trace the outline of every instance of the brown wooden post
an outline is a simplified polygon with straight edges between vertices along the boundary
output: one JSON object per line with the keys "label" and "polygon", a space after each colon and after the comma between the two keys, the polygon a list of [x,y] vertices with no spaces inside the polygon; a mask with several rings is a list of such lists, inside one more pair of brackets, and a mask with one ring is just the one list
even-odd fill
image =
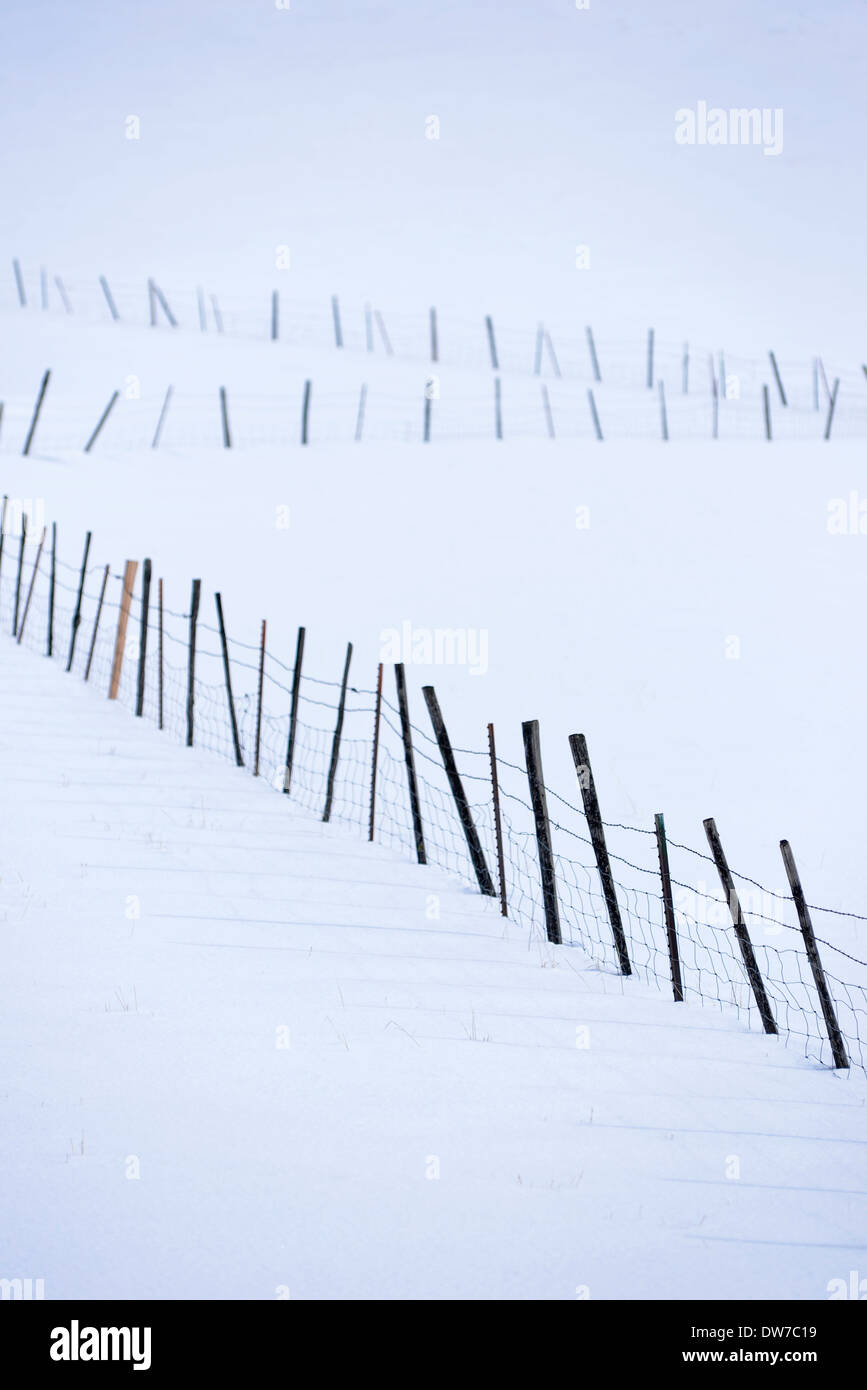
{"label": "brown wooden post", "polygon": [[143,713],[146,678],[146,667],[150,595],[152,568],[151,560],[147,557],[143,563],[143,580],[141,606],[139,658],[137,680],[137,692],[135,713],[137,717],[141,717]]}
{"label": "brown wooden post", "polygon": [[383,664],[379,662],[378,667],[374,722],[369,815],[368,838],[371,843],[374,839],[375,823],[375,804],[379,746],[381,713],[383,670]]}
{"label": "brown wooden post", "polygon": [[776,1034],[778,1030],[760,972],[741,905],[713,818],[706,818],[703,823],[708,841],[727,901],[746,972],[760,1015],[765,1033]]}
{"label": "brown wooden post", "polygon": [[423,692],[451,791],[454,799],[480,892],[485,896],[497,897],[497,892],[492,880],[467,798],[457,767],[451,743],[444,722],[434,688],[425,685]]}
{"label": "brown wooden post", "polygon": [[603,823],[595,786],[586,740],[582,733],[568,737],[579,782],[585,814],[587,821],[621,972],[625,975],[630,975],[632,970],[605,839]]}
{"label": "brown wooden post", "polygon": [[222,658],[235,760],[238,767],[245,766],[241,750],[237,720],[232,691],[230,666],[221,595],[216,592],[215,603],[218,620]]}
{"label": "brown wooden post", "polygon": [[663,897],[664,915],[667,937],[673,993],[675,1002],[683,1002],[684,997],[671,881],[667,843],[663,814],[658,812],[655,816],[655,828]]}
{"label": "brown wooden post", "polygon": [[524,721],[522,727],[525,757],[534,819],[548,942],[561,945],[562,938],[560,922],[554,859],[542,764],[538,720]]}
{"label": "brown wooden post", "polygon": [[88,682],[95,650],[100,619],[109,576],[109,566],[105,565],[94,623],[91,641],[83,679]]}
{"label": "brown wooden post", "polygon": [[831,1046],[835,1069],[845,1069],[849,1067],[847,1052],[821,961],[813,929],[811,917],[789,842],[784,840],[780,842],[780,848],[797,912],[811,970],[821,1006],[826,1028]]}
{"label": "brown wooden post", "polygon": [[330,820],[344,719],[349,670],[351,661],[353,648],[352,643],[347,643],[345,662],[341,684],[336,721],[333,738],[331,754],[327,778],[326,797],[322,820],[326,823]]}
{"label": "brown wooden post", "polygon": [[254,776],[259,776],[261,739],[263,692],[265,656],[266,646],[266,620],[263,619],[261,625],[260,650],[258,677],[257,708],[254,767]]}
{"label": "brown wooden post", "polygon": [[494,725],[490,722],[487,727],[491,771],[494,820],[501,915],[507,916],[508,912],[502,822],[494,730]]}
{"label": "brown wooden post", "polygon": [[187,717],[186,746],[192,747],[194,742],[195,669],[197,628],[201,588],[201,579],[192,579],[191,605],[189,629],[187,703],[186,713]]}
{"label": "brown wooden post", "polygon": [[304,627],[299,627],[297,637],[296,650],[290,701],[290,717],[283,790],[284,794],[290,794],[296,736],[298,707],[300,695],[300,684],[306,631]]}
{"label": "brown wooden post", "polygon": [[83,594],[86,578],[88,556],[91,542],[91,532],[87,531],[86,535],[76,603],[71,626],[69,654],[66,669],[67,673],[71,670],[73,662],[78,629],[80,625]]}
{"label": "brown wooden post", "polygon": [[45,526],[43,526],[25,602],[24,610],[21,619],[17,637],[17,643],[21,644],[25,625],[34,589],[47,531]]}
{"label": "brown wooden post", "polygon": [[136,575],[138,568],[138,561],[128,560],[125,565],[115,646],[108,697],[111,701],[117,698],[121,678],[127,629]]}
{"label": "brown wooden post", "polygon": [[416,773],[404,667],[403,663],[397,663],[394,668],[402,735],[407,773],[409,796],[418,864],[427,864],[426,853]]}

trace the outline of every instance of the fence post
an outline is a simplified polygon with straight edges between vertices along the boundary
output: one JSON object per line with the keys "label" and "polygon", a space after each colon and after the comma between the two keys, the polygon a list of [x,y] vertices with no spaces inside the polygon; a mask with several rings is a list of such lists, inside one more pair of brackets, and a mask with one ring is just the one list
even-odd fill
{"label": "fence post", "polygon": [[338,764],[340,744],[344,719],[349,670],[353,649],[351,641],[347,646],[339,699],[336,723],[333,737],[331,754],[327,779],[326,798],[322,820],[327,823],[330,819],[334,789]]}
{"label": "fence post", "polygon": [[431,362],[438,362],[438,338],[437,315],[436,309],[432,307],[430,310],[430,340]]}
{"label": "fence post", "polygon": [[4,494],[2,500],[2,507],[0,507],[0,571],[2,571],[2,560],[5,540],[7,511],[8,507],[8,496]]}
{"label": "fence post", "polygon": [[689,347],[688,343],[684,343],[682,363],[682,394],[688,394],[689,384]]}
{"label": "fence post", "polygon": [[538,720],[522,722],[522,728],[525,757],[534,818],[548,942],[560,945],[562,941],[555,872],[545,786],[542,768]]}
{"label": "fence post", "polygon": [[498,440],[502,440],[503,436],[502,417],[501,382],[500,377],[496,376],[494,381],[495,397],[495,435]]}
{"label": "fence post", "polygon": [[290,700],[290,717],[283,791],[289,795],[293,768],[301,674],[306,631],[304,627],[299,627],[297,636],[296,649]]}
{"label": "fence post", "polygon": [[33,593],[46,535],[46,527],[43,526],[35,560],[29,584],[23,612],[17,636],[17,642],[20,646]]}
{"label": "fence post", "polygon": [[48,308],[48,287],[47,272],[45,267],[40,267],[40,287],[41,309],[45,312]]}
{"label": "fence post", "polygon": [[666,405],[663,380],[658,380],[658,391],[660,404],[661,418],[661,431],[663,441],[668,441],[669,437]]}
{"label": "fence post", "polygon": [[194,742],[195,663],[196,651],[197,625],[200,599],[201,583],[200,579],[193,579],[192,584],[189,635],[187,707],[187,723],[186,746],[192,747]]}
{"label": "fence post", "polygon": [[783,385],[774,351],[769,351],[769,358],[782,404],[785,408],[787,405],[787,397]]}
{"label": "fence post", "polygon": [[534,375],[539,376],[541,372],[542,357],[544,344],[544,325],[539,323],[537,329],[534,363]]}
{"label": "fence post", "polygon": [[373,323],[373,314],[371,305],[367,302],[364,307],[365,335],[365,339],[366,349],[368,353],[374,352]]}
{"label": "fence post", "polygon": [[594,781],[586,740],[583,733],[569,736],[569,742],[582,796],[584,810],[588,825],[621,972],[624,975],[630,975],[632,970],[605,839],[603,823]]}
{"label": "fence post", "polygon": [[820,1002],[836,1069],[846,1069],[849,1065],[846,1049],[822,965],[813,929],[811,918],[789,842],[783,839],[780,843],[780,848],[793,897],[814,981]]}
{"label": "fence post", "polygon": [[37,424],[49,382],[50,378],[50,370],[46,370],[42,378],[27,435],[22,451],[22,456],[28,456],[34,436]]}
{"label": "fence post", "polygon": [[404,667],[403,663],[396,663],[394,668],[402,735],[407,773],[408,786],[417,858],[419,864],[427,864],[419,795],[415,767],[413,745]]}
{"label": "fence post", "polygon": [[600,441],[604,440],[596,404],[594,394],[592,388],[588,388],[587,394],[596,437]]}
{"label": "fence post", "polygon": [[432,399],[426,386],[424,401],[423,441],[424,442],[430,442],[431,426]]}
{"label": "fence post", "polygon": [[548,436],[551,440],[555,438],[555,430],[548,390],[546,383],[541,382],[541,392]]}
{"label": "fence post", "polygon": [[652,389],[654,382],[654,332],[653,328],[649,328],[648,332],[647,347],[647,375],[646,384],[648,389]]}
{"label": "fence post", "polygon": [[220,593],[215,593],[215,600],[220,636],[222,657],[235,760],[238,767],[245,766],[241,750],[238,727],[232,692],[230,667],[228,649],[221,598]]}
{"label": "fence post", "polygon": [[266,620],[263,619],[261,624],[260,645],[257,691],[257,707],[254,762],[254,776],[259,777],[260,761],[262,714],[266,639]]}
{"label": "fence post", "polygon": [[336,295],[333,295],[331,301],[336,348],[343,348],[343,343],[342,332],[338,299]]}
{"label": "fence post", "polygon": [[818,411],[820,407],[819,396],[819,378],[818,359],[814,357],[812,367],[812,382],[813,404],[813,410]]}
{"label": "fence post", "polygon": [[312,384],[310,380],[305,380],[302,409],[301,445],[307,445],[309,438],[308,428],[309,422],[309,412]]}
{"label": "fence post", "polygon": [[231,438],[228,414],[226,389],[222,385],[219,389],[223,443],[223,446],[227,449],[231,447]]}
{"label": "fence post", "polygon": [[135,714],[137,718],[143,715],[146,677],[147,642],[148,636],[150,593],[152,569],[150,558],[145,558],[143,565],[143,574],[141,608],[139,658],[137,680],[137,692]]}
{"label": "fence post", "polygon": [[777,1030],[771,1007],[761,976],[738,895],[713,818],[707,818],[702,822],[727,901],[747,976],[758,1007],[765,1033],[776,1034]]}
{"label": "fence post", "polygon": [[93,631],[86,665],[83,680],[88,682],[96,644],[101,614],[109,576],[109,565],[105,565],[94,623]]}
{"label": "fence post", "polygon": [[452,748],[433,686],[424,686],[423,692],[449,784],[456,806],[480,892],[484,895],[496,897],[497,893],[488,868],[463,785],[458,772]]}
{"label": "fence post", "polygon": [[210,297],[214,319],[218,334],[224,334],[224,327],[221,313],[216,295],[212,294]]}
{"label": "fence post", "polygon": [[719,353],[719,371],[718,376],[721,400],[725,401],[728,399],[727,392],[727,378],[724,355],[722,349]]}
{"label": "fence post", "polygon": [[149,278],[147,283],[148,291],[149,319],[151,328],[156,326],[156,301],[154,291],[154,286],[153,281]]}
{"label": "fence post", "polygon": [[163,695],[164,691],[163,662],[163,622],[164,618],[163,601],[163,580],[161,577],[158,582],[158,729],[163,730]]}
{"label": "fence post", "polygon": [[832,424],[839,386],[840,382],[839,378],[836,378],[830,395],[828,413],[824,435],[824,440],[827,441],[830,439]]}
{"label": "fence post", "polygon": [[16,284],[20,307],[26,307],[27,302],[25,289],[19,261],[16,257],[12,263]]}
{"label": "fence post", "polygon": [[684,998],[671,881],[667,842],[663,814],[658,812],[655,816],[655,829],[663,897],[664,913],[670,963],[672,985],[675,1002],[683,1002]]}
{"label": "fence post", "polygon": [[112,395],[84,448],[83,452],[89,453],[92,447],[106,422],[113,407],[119,396],[119,391],[115,390]]}
{"label": "fence post", "polygon": [[712,439],[716,440],[719,436],[719,393],[718,386],[711,358],[711,381],[712,403]]}
{"label": "fence post", "polygon": [[49,581],[48,624],[47,635],[47,657],[53,657],[54,618],[56,574],[57,527],[55,522],[52,523],[51,555]]}
{"label": "fence post", "polygon": [[368,841],[373,843],[375,827],[375,805],[381,714],[383,665],[380,661],[378,666],[374,721],[369,814]]}
{"label": "fence post", "polygon": [[102,274],[99,278],[99,282],[102,289],[113,320],[118,321],[120,317],[114,300],[106,278]]}
{"label": "fence post", "polygon": [[127,560],[125,564],[114,654],[110,678],[108,697],[111,701],[117,698],[121,677],[129,615],[133,594],[133,589],[138,567],[138,561]]}
{"label": "fence post", "polygon": [[588,326],[586,329],[586,333],[594,380],[599,383],[602,380],[598,362],[592,328]]}
{"label": "fence post", "polygon": [[361,442],[365,415],[367,390],[366,384],[362,383],[360,390],[359,402],[354,440],[357,442]]}
{"label": "fence post", "polygon": [[560,378],[562,374],[550,334],[546,328],[544,335],[546,345],[547,345],[553,369],[556,377]]}
{"label": "fence post", "polygon": [[508,916],[506,877],[505,873],[504,850],[498,776],[494,730],[493,723],[487,725],[492,785],[492,791],[500,902],[502,916]]}
{"label": "fence post", "polygon": [[197,286],[196,291],[200,329],[203,333],[207,331],[207,318],[204,292],[202,286]]}
{"label": "fence post", "polygon": [[159,303],[169,322],[173,329],[177,327],[177,321],[174,316],[161,289],[157,286],[155,282],[151,282],[155,299]]}
{"label": "fence post", "polygon": [[488,342],[492,368],[497,372],[499,369],[498,358],[495,339],[493,322],[491,316],[486,316],[485,321]]}
{"label": "fence post", "polygon": [[173,393],[173,387],[168,385],[152,441],[151,447],[155,450],[158,446],[171,397]]}
{"label": "fence post", "polygon": [[763,405],[765,429],[765,437],[769,442],[772,438],[772,428],[771,419],[769,390],[767,384],[763,384],[762,388],[763,398]]}
{"label": "fence post", "polygon": [[20,597],[24,555],[26,543],[27,527],[27,518],[26,513],[22,513],[21,524],[21,535],[19,548],[13,616],[12,636],[17,637],[20,606]]}
{"label": "fence post", "polygon": [[279,336],[279,298],[278,291],[272,291],[271,316],[271,341],[277,341]]}
{"label": "fence post", "polygon": [[393,355],[393,348],[388,335],[382,314],[379,310],[374,310],[374,317],[385,347],[386,353],[389,357]]}

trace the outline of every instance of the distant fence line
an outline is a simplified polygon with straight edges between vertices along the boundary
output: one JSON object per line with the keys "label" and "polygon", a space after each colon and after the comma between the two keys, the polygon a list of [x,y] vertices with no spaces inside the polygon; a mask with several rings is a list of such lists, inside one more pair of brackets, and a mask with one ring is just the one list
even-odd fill
{"label": "distant fence line", "polygon": [[[232,606],[214,594],[214,623],[199,580],[193,580],[189,610],[172,607],[149,560],[126,562],[121,573],[93,560],[90,532],[78,565],[60,559],[56,525],[30,534],[25,513],[17,535],[8,527],[6,498],[0,526],[0,622],[17,642],[46,655],[175,740],[219,754],[272,786],[308,812],[446,871],[472,886],[534,939],[582,949],[601,970],[670,990],[674,998],[734,1010],[745,1023],[794,1042],[819,1063],[867,1069],[862,1027],[867,1014],[867,963],[814,933],[813,916],[866,920],[806,903],[790,845],[780,842],[790,895],[779,895],[729,868],[716,824],[705,821],[709,854],[669,838],[661,813],[651,828],[604,821],[584,737],[570,737],[581,805],[558,794],[544,780],[539,724],[523,723],[524,767],[497,754],[493,724],[481,749],[454,747],[434,687],[423,688],[429,728],[412,719],[403,666],[378,670],[374,688],[355,684],[352,643],[338,654],[329,680],[313,676],[304,667],[305,629],[299,629],[294,659],[287,664],[267,649],[265,620],[250,643],[230,636]],[[720,878],[718,896],[690,881],[696,857]]]}

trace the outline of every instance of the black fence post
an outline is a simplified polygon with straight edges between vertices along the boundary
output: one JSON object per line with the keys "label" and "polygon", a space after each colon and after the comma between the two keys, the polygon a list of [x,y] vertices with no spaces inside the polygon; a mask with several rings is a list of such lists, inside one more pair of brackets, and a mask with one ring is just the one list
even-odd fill
{"label": "black fence post", "polygon": [[381,716],[383,669],[381,661],[378,665],[374,720],[369,810],[368,841],[373,843],[375,830],[375,808]]}
{"label": "black fence post", "polygon": [[301,444],[306,446],[309,441],[309,413],[312,385],[311,380],[306,380],[304,384],[304,389],[302,407]]}
{"label": "black fence post", "polygon": [[587,394],[596,437],[598,441],[603,441],[603,435],[596,404],[594,394],[592,388],[588,388]]}
{"label": "black fence post", "polygon": [[480,891],[483,895],[496,897],[497,893],[487,865],[481,843],[475,826],[467,797],[458,772],[453,752],[434,688],[425,685],[423,692],[449,784],[455,803]]}
{"label": "black fence post", "polygon": [[260,762],[264,674],[266,643],[266,622],[264,618],[261,623],[260,646],[257,689],[257,706],[254,763],[254,776],[259,776]]}
{"label": "black fence post", "polygon": [[105,565],[97,606],[88,657],[83,678],[86,683],[89,679],[97,640],[100,619],[110,572],[109,565]]}
{"label": "black fence post", "polygon": [[507,892],[501,810],[495,740],[493,723],[489,723],[487,727],[492,786],[492,793],[500,902],[502,916],[508,916]]}
{"label": "black fence post", "polygon": [[99,282],[102,289],[113,320],[118,321],[120,316],[107,281],[105,277],[101,275],[99,278]]}
{"label": "black fence post", "polygon": [[141,717],[143,713],[146,681],[146,670],[152,564],[150,558],[145,558],[143,564],[139,656],[137,679],[137,692],[135,713],[137,717]]}
{"label": "black fence post", "polygon": [[658,389],[661,418],[661,432],[663,441],[668,441],[669,437],[667,413],[663,379],[658,380]]}
{"label": "black fence post", "polygon": [[779,844],[797,913],[811,970],[821,1006],[826,1028],[831,1046],[835,1069],[845,1069],[849,1067],[847,1052],[821,961],[813,929],[811,917],[789,842],[783,839]]}
{"label": "black fence post", "polygon": [[50,378],[50,370],[46,370],[43,375],[33,413],[22,451],[22,456],[29,455],[39,417],[42,407]]}
{"label": "black fence post", "polygon": [[304,627],[299,627],[297,636],[296,649],[290,700],[290,716],[283,790],[286,795],[290,793],[295,749],[298,708],[300,693],[300,684],[306,631]]}
{"label": "black fence post", "polygon": [[164,691],[163,656],[164,651],[163,640],[164,602],[163,580],[161,577],[158,582],[158,728],[162,731],[164,724],[163,717],[164,713],[163,704]]}
{"label": "black fence post", "polygon": [[524,750],[534,818],[547,936],[549,943],[558,944],[562,942],[553,851],[541,758],[539,727],[538,720],[522,722]]}
{"label": "black fence post", "polygon": [[337,348],[343,348],[343,339],[338,298],[335,294],[331,300],[333,321],[335,338],[335,344]]}
{"label": "black fence post", "polygon": [[555,428],[547,384],[543,382],[541,384],[541,392],[548,436],[551,440],[555,438]]}
{"label": "black fence post", "polygon": [[582,796],[582,800],[590,834],[621,972],[624,975],[630,975],[632,970],[605,839],[603,823],[595,786],[586,740],[583,733],[569,736],[569,742]]}
{"label": "black fence post", "polygon": [[602,381],[592,329],[589,325],[586,329],[587,340],[594,380],[598,383]]}
{"label": "black fence post", "polygon": [[781,402],[785,408],[787,405],[787,399],[775,355],[773,351],[769,351],[769,358],[775,379]]}
{"label": "black fence post", "polygon": [[684,998],[671,880],[667,843],[663,814],[658,812],[655,816],[655,829],[663,897],[664,915],[667,937],[673,993],[675,1002],[683,1002]]}
{"label": "black fence post", "polygon": [[772,424],[771,419],[769,390],[767,384],[763,384],[762,388],[763,398],[763,407],[765,430],[765,437],[767,441],[772,441]]}
{"label": "black fence post", "polygon": [[119,392],[115,390],[112,395],[84,448],[83,452],[89,453],[106,422],[119,396]]}
{"label": "black fence post", "polygon": [[404,667],[403,663],[396,663],[394,669],[402,735],[407,773],[409,795],[418,864],[427,864],[418,788],[415,767],[411,724],[410,720]]}
{"label": "black fence post", "polygon": [[245,766],[241,750],[237,720],[233,697],[228,648],[221,597],[220,593],[215,593],[215,604],[217,613],[223,666],[235,760],[238,767]]}
{"label": "black fence post", "polygon": [[760,1015],[765,1033],[776,1034],[778,1030],[760,972],[741,905],[713,818],[706,818],[703,823],[707,838],[727,901],[746,972]]}
{"label": "black fence post", "polygon": [[654,382],[654,330],[651,326],[648,331],[647,348],[647,367],[646,384],[648,389],[652,389]]}
{"label": "black fence post", "polygon": [[824,435],[824,440],[829,441],[831,434],[831,430],[840,382],[839,378],[836,378],[829,398],[829,406]]}
{"label": "black fence post", "polygon": [[91,532],[87,531],[86,536],[75,608],[71,626],[69,651],[66,669],[67,673],[71,670],[73,662],[78,629],[80,625],[83,594],[86,578],[87,565],[91,540]]}
{"label": "black fence post", "polygon": [[47,656],[52,658],[54,643],[54,620],[56,573],[57,531],[56,523],[52,522],[51,556],[50,561],[48,614],[47,641]]}
{"label": "black fence post", "polygon": [[226,389],[221,385],[219,391],[223,444],[224,448],[230,448],[232,443],[229,424]]}
{"label": "black fence post", "polygon": [[19,548],[13,615],[12,637],[17,637],[20,606],[20,598],[24,556],[27,532],[27,520],[26,513],[22,513],[21,524],[21,534]]}
{"label": "black fence post", "polygon": [[21,643],[34,589],[46,537],[46,527],[43,526],[27,593],[23,614],[22,614],[16,642]]}
{"label": "black fence post", "polygon": [[351,641],[347,646],[336,720],[327,780],[326,799],[322,818],[325,823],[330,820],[339,756],[340,745],[344,720],[349,671],[353,649]]}
{"label": "black fence post", "polygon": [[186,746],[192,747],[194,742],[195,665],[197,629],[201,587],[201,579],[193,579],[192,584],[189,629],[188,673],[186,718],[187,727],[186,736]]}
{"label": "black fence post", "polygon": [[499,371],[499,365],[494,332],[494,326],[491,316],[486,316],[485,321],[491,365],[495,371]]}

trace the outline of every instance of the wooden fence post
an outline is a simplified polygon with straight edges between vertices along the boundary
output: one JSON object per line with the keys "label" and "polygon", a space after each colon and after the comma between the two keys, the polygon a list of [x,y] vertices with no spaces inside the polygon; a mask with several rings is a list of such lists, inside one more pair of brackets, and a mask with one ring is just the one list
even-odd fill
{"label": "wooden fence post", "polygon": [[17,644],[21,643],[38,572],[46,535],[46,527],[43,526],[35,560],[29,584],[23,612],[17,636]]}
{"label": "wooden fence post", "polygon": [[522,730],[526,765],[534,818],[547,938],[551,944],[562,943],[554,859],[541,758],[539,727],[538,720],[522,722]]}
{"label": "wooden fence post", "polygon": [[684,342],[682,364],[682,394],[688,394],[689,386],[689,344]]}
{"label": "wooden fence post", "polygon": [[113,320],[118,321],[120,316],[107,281],[105,277],[101,275],[98,279],[107,303]]}
{"label": "wooden fence post", "polygon": [[19,261],[16,257],[12,263],[19,301],[20,307],[26,307],[27,302],[25,289]]}
{"label": "wooden fence post", "polygon": [[655,816],[655,829],[663,897],[664,915],[668,946],[674,1002],[683,1002],[684,997],[671,881],[667,843],[663,814],[658,812]]}
{"label": "wooden fence post", "polygon": [[721,399],[724,401],[728,399],[727,392],[727,378],[724,355],[722,351],[719,352],[719,372],[718,376]]}
{"label": "wooden fence post", "polygon": [[167,388],[152,441],[151,447],[155,450],[158,446],[169,405],[173,392],[173,388],[170,384]]}
{"label": "wooden fence post", "polygon": [[432,307],[430,310],[430,343],[431,361],[435,363],[438,362],[438,337],[437,314],[436,309]]}
{"label": "wooden fence post", "polygon": [[113,661],[111,671],[108,698],[114,701],[117,697],[121,678],[128,622],[138,566],[138,561],[128,560],[125,565]]}
{"label": "wooden fence post", "polygon": [[139,656],[137,679],[137,692],[135,713],[136,717],[141,717],[143,713],[146,679],[146,668],[152,564],[150,558],[145,558],[143,565],[143,574],[141,608]]}
{"label": "wooden fence post", "polygon": [[254,776],[259,776],[261,739],[265,654],[266,648],[266,620],[263,619],[261,625],[259,665],[258,672],[257,705],[254,770]]}
{"label": "wooden fence post", "polygon": [[374,318],[380,333],[387,356],[393,356],[393,348],[387,332],[383,317],[379,310],[374,310]]}
{"label": "wooden fence post", "polygon": [[769,351],[769,358],[782,404],[785,408],[787,405],[787,397],[783,385],[774,351]]}
{"label": "wooden fence post", "polygon": [[362,383],[360,390],[359,401],[354,438],[355,442],[360,442],[362,437],[366,406],[367,388],[366,384]]}
{"label": "wooden fence post", "polygon": [[541,372],[542,359],[544,344],[544,325],[540,322],[537,327],[537,331],[534,361],[534,375],[539,376]]}
{"label": "wooden fence post", "polygon": [[648,389],[652,389],[654,382],[654,332],[653,328],[649,328],[648,332],[647,347],[647,375],[646,384]]}
{"label": "wooden fence post", "polygon": [[728,905],[746,972],[759,1012],[765,1033],[776,1034],[778,1030],[760,972],[738,895],[713,818],[708,818],[702,821]]}
{"label": "wooden fence post", "polygon": [[194,742],[195,669],[197,626],[200,600],[201,584],[201,579],[194,579],[192,583],[189,631],[187,705],[186,713],[187,719],[186,746],[192,747]]}
{"label": "wooden fence post", "polygon": [[163,581],[161,577],[158,582],[158,728],[162,731],[164,724],[164,711],[163,707],[164,685],[163,662],[163,640],[164,600]]}
{"label": "wooden fence post", "polygon": [[339,757],[340,744],[344,720],[349,671],[353,649],[351,641],[347,646],[343,674],[341,684],[338,707],[327,780],[326,797],[322,820],[327,823],[330,819]]}
{"label": "wooden fence post", "polygon": [[119,395],[119,391],[115,390],[112,395],[85,446],[83,452],[88,453],[90,452],[97,438],[106,422]]}
{"label": "wooden fence post", "polygon": [[222,386],[219,389],[223,445],[227,449],[231,447],[231,438],[228,413],[226,388]]}
{"label": "wooden fence post", "polygon": [[491,316],[486,316],[485,321],[492,370],[499,371],[499,365],[495,339],[493,322]]}
{"label": "wooden fence post", "polygon": [[835,1069],[845,1069],[849,1067],[847,1052],[821,961],[813,929],[811,917],[789,842],[783,839],[779,844],[797,913],[811,970],[821,1006],[826,1028],[831,1046]]}
{"label": "wooden fence post", "polygon": [[582,733],[568,737],[581,792],[584,810],[588,825],[621,972],[624,975],[630,975],[632,970],[604,834],[604,828],[593,776],[586,740]]}
{"label": "wooden fence post", "polygon": [[586,333],[594,380],[598,383],[602,380],[597,356],[592,328],[588,326],[586,329]]}
{"label": "wooden fence post", "polygon": [[425,443],[430,442],[431,428],[432,399],[428,389],[426,387],[424,398],[423,440]]}
{"label": "wooden fence post", "polygon": [[404,663],[396,663],[394,669],[404,751],[417,860],[419,864],[427,864],[426,853],[412,741],[412,732],[408,704]]}
{"label": "wooden fence post", "polygon": [[299,627],[297,636],[296,649],[290,700],[290,715],[283,792],[289,795],[293,769],[301,675],[306,631],[304,627]]}
{"label": "wooden fence post", "polygon": [[594,394],[592,388],[588,388],[587,394],[596,437],[598,441],[603,441],[603,435],[596,405]]}
{"label": "wooden fence post", "polygon": [[216,592],[215,601],[220,637],[223,667],[235,760],[238,767],[245,766],[241,750],[237,720],[232,691],[230,666],[221,595]]}
{"label": "wooden fence post", "polygon": [[839,378],[836,378],[830,395],[828,413],[824,435],[824,440],[829,441],[831,434],[831,430],[834,413],[840,382]]}
{"label": "wooden fence post", "polygon": [[178,326],[177,321],[170,308],[163,292],[155,282],[151,282],[154,296],[156,301],[158,302],[170,324],[174,329]]}
{"label": "wooden fence post", "polygon": [[43,404],[50,378],[50,370],[46,370],[43,375],[33,413],[22,451],[22,456],[29,455],[41,409]]}
{"label": "wooden fence post", "polygon": [[551,336],[546,328],[544,335],[546,347],[547,346],[553,369],[556,377],[560,378],[562,374]]}
{"label": "wooden fence post", "polygon": [[27,518],[26,513],[22,513],[21,522],[21,533],[18,558],[16,583],[13,616],[12,636],[17,637],[20,608],[20,598],[24,556],[27,532]]}
{"label": "wooden fence post", "polygon": [[[2,560],[5,541],[7,512],[8,506],[8,496],[4,494],[2,500],[2,507],[0,507],[0,571],[2,571]],[[1,594],[3,589],[0,589]]]}
{"label": "wooden fence post", "polygon": [[278,291],[272,291],[271,312],[271,341],[277,341],[279,337],[279,296]]}
{"label": "wooden fence post", "polygon": [[40,267],[40,289],[41,307],[42,311],[47,311],[48,307],[48,285],[47,272],[45,267]]}
{"label": "wooden fence post", "polygon": [[502,916],[508,916],[507,894],[502,823],[496,750],[493,723],[487,725],[490,766],[491,770],[493,810],[497,859],[500,903]]}
{"label": "wooden fence post", "polygon": [[70,634],[70,643],[66,671],[70,671],[72,667],[78,630],[81,620],[81,609],[86,576],[88,558],[91,541],[91,532],[87,531],[86,535],[75,608],[73,616]]}
{"label": "wooden fence post", "polygon": [[335,342],[337,348],[343,348],[343,340],[338,297],[334,294],[331,300]]}
{"label": "wooden fence post", "polygon": [[54,643],[54,619],[56,575],[57,528],[56,523],[52,521],[52,531],[50,564],[47,639],[47,656],[52,658]]}
{"label": "wooden fence post", "polygon": [[498,375],[494,380],[495,406],[495,436],[498,440],[502,440],[503,436],[502,415],[501,380]]}
{"label": "wooden fence post", "polygon": [[463,785],[458,772],[452,748],[434,688],[425,685],[423,692],[451,791],[454,799],[480,892],[484,895],[496,897],[497,893],[493,883]]}
{"label": "wooden fence post", "polygon": [[204,291],[201,286],[197,286],[196,291],[200,331],[204,333],[207,331],[207,318]]}
{"label": "wooden fence post", "polygon": [[553,417],[548,390],[546,383],[541,382],[541,392],[548,436],[551,440],[555,438],[555,430]]}
{"label": "wooden fence post", "polygon": [[215,324],[218,334],[224,334],[224,326],[222,317],[216,295],[212,294],[210,297]]}
{"label": "wooden fence post", "polygon": [[663,441],[668,441],[669,437],[666,405],[663,380],[661,378],[658,382],[658,389],[661,417],[661,432]]}
{"label": "wooden fence post", "polygon": [[95,650],[100,619],[109,576],[109,565],[105,565],[94,623],[91,641],[83,679],[88,682]]}
{"label": "wooden fence post", "polygon": [[312,387],[312,381],[306,380],[304,384],[304,389],[302,407],[301,444],[306,446],[309,441],[309,411]]}
{"label": "wooden fence post", "polygon": [[765,429],[765,437],[767,441],[772,441],[772,426],[771,419],[769,390],[767,384],[763,384],[762,388],[763,398],[763,406]]}
{"label": "wooden fence post", "polygon": [[365,335],[366,350],[370,353],[374,352],[373,318],[373,314],[371,305],[367,302],[364,307]]}
{"label": "wooden fence post", "polygon": [[374,720],[369,811],[368,838],[369,842],[373,842],[375,829],[375,811],[376,793],[382,697],[383,665],[380,661],[378,665]]}
{"label": "wooden fence post", "polygon": [[156,301],[153,281],[149,278],[147,282],[149,315],[149,322],[151,327],[155,327],[157,319],[156,312]]}

